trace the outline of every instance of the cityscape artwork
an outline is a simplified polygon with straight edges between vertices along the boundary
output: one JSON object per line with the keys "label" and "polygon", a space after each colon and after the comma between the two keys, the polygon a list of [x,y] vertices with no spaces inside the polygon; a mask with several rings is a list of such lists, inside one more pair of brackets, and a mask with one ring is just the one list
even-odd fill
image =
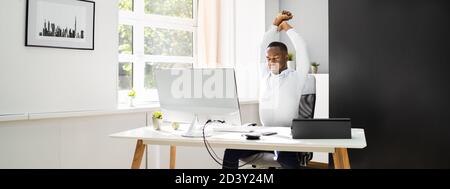
{"label": "cityscape artwork", "polygon": [[94,50],[94,33],[95,11],[95,2],[83,0],[27,0],[26,41],[25,46],[43,47],[62,48],[88,50]]}

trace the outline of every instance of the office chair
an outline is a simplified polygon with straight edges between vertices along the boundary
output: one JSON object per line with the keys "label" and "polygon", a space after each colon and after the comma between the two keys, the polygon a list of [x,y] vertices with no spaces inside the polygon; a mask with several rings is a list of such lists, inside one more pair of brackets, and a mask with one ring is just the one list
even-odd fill
{"label": "office chair", "polygon": [[[312,75],[308,75],[306,80],[305,85],[302,91],[302,95],[300,101],[298,114],[299,118],[308,119],[312,119],[314,116],[315,105],[316,99],[316,78]],[[240,159],[245,163],[251,163],[253,168],[278,168],[282,166],[274,159],[276,154],[268,152],[262,152],[249,157]],[[313,152],[299,152],[299,158],[302,166],[307,166],[313,156]],[[316,168],[323,168],[320,165]]]}

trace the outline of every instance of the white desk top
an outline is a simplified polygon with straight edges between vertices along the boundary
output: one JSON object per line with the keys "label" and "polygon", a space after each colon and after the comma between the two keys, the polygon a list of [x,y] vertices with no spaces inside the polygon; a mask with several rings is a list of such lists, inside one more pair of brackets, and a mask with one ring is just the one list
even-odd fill
{"label": "white desk top", "polygon": [[[255,132],[270,131],[274,131],[278,133],[277,135],[267,136],[261,136],[261,140],[246,140],[245,136],[242,136],[243,133],[236,133],[216,132],[210,137],[206,138],[212,147],[218,147],[238,149],[265,150],[294,151],[299,152],[303,151],[310,152],[334,152],[335,148],[361,149],[366,147],[366,143],[364,131],[363,129],[352,129],[352,139],[292,139],[290,133],[291,132],[289,127],[261,127]],[[182,137],[181,134],[186,131],[186,127],[180,127],[180,129],[175,131],[170,126],[163,126],[160,131],[156,131],[150,126],[124,131],[110,135],[109,137],[131,139],[142,139],[145,144],[160,145],[191,146],[204,146],[203,138],[192,138]]]}

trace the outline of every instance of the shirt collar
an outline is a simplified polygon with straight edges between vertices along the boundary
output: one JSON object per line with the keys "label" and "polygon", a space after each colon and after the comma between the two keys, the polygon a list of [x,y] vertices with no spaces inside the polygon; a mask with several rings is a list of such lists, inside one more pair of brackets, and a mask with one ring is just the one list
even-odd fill
{"label": "shirt collar", "polygon": [[282,78],[286,77],[289,73],[293,71],[293,70],[289,68],[282,71],[282,72],[276,75],[277,74],[273,74],[270,70],[270,76],[273,77],[278,77]]}

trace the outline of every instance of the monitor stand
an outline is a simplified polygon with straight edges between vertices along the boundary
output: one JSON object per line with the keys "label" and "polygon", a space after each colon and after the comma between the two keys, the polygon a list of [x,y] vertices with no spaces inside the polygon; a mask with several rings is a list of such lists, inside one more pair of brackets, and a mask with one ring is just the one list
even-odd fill
{"label": "monitor stand", "polygon": [[[184,137],[199,138],[203,137],[203,130],[204,124],[200,124],[198,120],[198,116],[196,113],[193,120],[191,123],[191,124],[186,132],[181,135]],[[204,136],[207,137],[211,136],[211,132],[209,129],[205,129],[205,131]]]}

